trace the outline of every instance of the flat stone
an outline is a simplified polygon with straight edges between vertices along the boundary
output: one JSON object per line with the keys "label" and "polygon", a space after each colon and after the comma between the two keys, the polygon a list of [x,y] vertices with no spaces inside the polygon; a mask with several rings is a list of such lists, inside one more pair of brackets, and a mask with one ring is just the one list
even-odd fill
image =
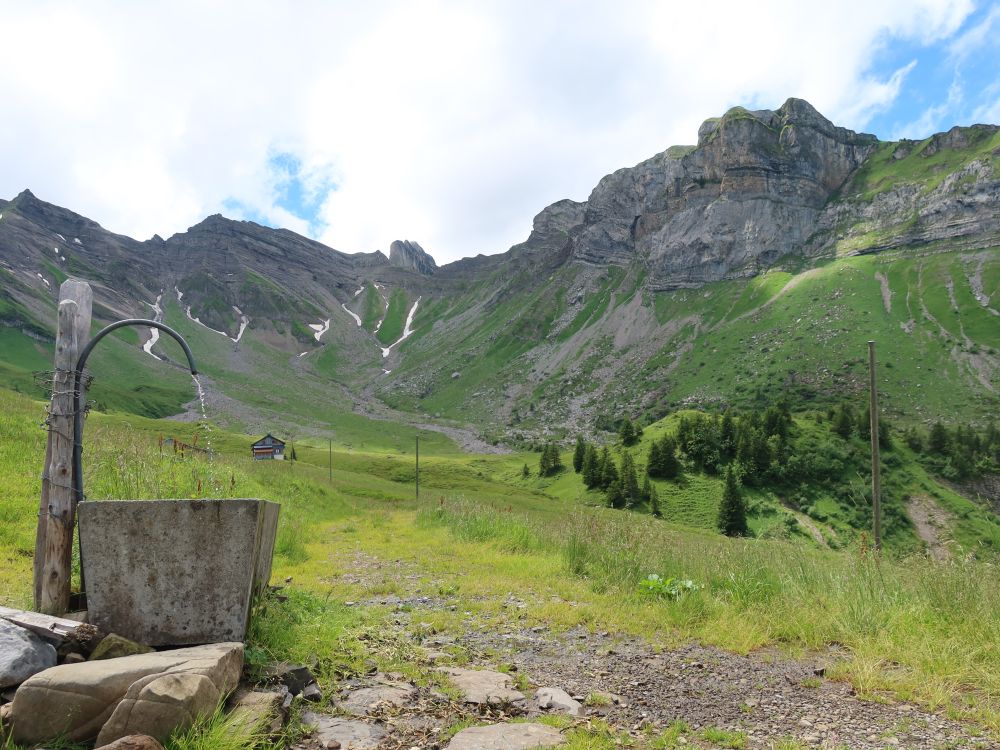
{"label": "flat stone", "polygon": [[177,646],[242,640],[246,631],[252,597],[267,585],[270,574],[277,515],[280,505],[255,499],[230,499],[222,500],[159,500],[83,502],[78,509],[90,622],[103,632],[114,632],[141,643],[157,646]]}
{"label": "flat stone", "polygon": [[209,645],[52,667],[35,675],[21,685],[13,699],[14,742],[26,745],[40,744],[62,736],[73,743],[98,738],[98,746],[132,734],[148,734],[162,740],[174,728],[187,726],[205,710],[214,711],[221,699],[237,686],[243,662],[242,643],[221,643]]}
{"label": "flat stone", "polygon": [[565,691],[556,687],[543,687],[538,689],[534,697],[534,703],[539,710],[565,714],[576,717],[583,715],[583,708],[580,702],[574,699]]}
{"label": "flat stone", "polygon": [[528,750],[533,748],[558,746],[566,741],[559,730],[545,725],[533,723],[516,723],[514,724],[500,724],[482,727],[475,727],[463,730],[456,735],[447,746],[445,750]]}
{"label": "flat stone", "polygon": [[98,660],[123,657],[153,652],[153,648],[144,644],[138,643],[115,633],[111,633],[104,637],[97,645],[89,658],[94,661]]}
{"label": "flat stone", "polygon": [[472,670],[456,667],[442,667],[437,670],[448,676],[451,681],[462,693],[464,702],[476,704],[493,704],[525,701],[525,695],[512,688],[513,682],[509,675],[498,672],[486,670]]}
{"label": "flat stone", "polygon": [[99,746],[95,750],[164,750],[163,746],[159,741],[152,737],[147,735],[130,735],[119,739],[107,745]]}
{"label": "flat stone", "polygon": [[350,720],[306,711],[302,716],[302,723],[314,728],[313,737],[322,746],[337,747],[336,742],[344,750],[368,750],[376,748],[381,740],[385,737],[386,733],[381,727],[358,720]]}
{"label": "flat stone", "polygon": [[285,689],[280,692],[254,691],[242,689],[232,696],[227,703],[234,730],[247,736],[265,730],[271,735],[279,733],[285,722],[283,707],[284,699],[289,692]]}
{"label": "flat stone", "polygon": [[410,702],[416,692],[415,688],[405,683],[392,682],[359,689],[350,693],[346,699],[339,703],[338,707],[347,713],[358,716],[370,715],[375,708],[381,705],[388,705],[394,707],[403,706]]}
{"label": "flat stone", "polygon": [[18,685],[37,673],[54,666],[57,661],[57,651],[53,646],[31,632],[6,620],[0,619],[0,689]]}

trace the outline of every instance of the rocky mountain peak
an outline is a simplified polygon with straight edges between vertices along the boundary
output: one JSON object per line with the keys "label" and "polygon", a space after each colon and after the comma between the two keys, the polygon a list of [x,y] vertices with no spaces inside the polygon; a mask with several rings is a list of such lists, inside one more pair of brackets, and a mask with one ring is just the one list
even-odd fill
{"label": "rocky mountain peak", "polygon": [[418,243],[407,240],[397,240],[392,242],[390,246],[389,259],[390,264],[397,267],[413,270],[424,275],[432,275],[437,269],[436,261]]}

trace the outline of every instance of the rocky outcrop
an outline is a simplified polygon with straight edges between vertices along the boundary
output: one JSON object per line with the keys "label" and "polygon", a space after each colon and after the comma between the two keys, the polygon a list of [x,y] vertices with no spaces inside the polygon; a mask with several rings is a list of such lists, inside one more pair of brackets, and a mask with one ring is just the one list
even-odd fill
{"label": "rocky outcrop", "polygon": [[390,243],[389,262],[393,266],[414,271],[424,275],[432,275],[437,269],[436,261],[417,243],[406,240],[397,240]]}
{"label": "rocky outcrop", "polygon": [[75,742],[97,738],[97,747],[132,734],[148,734],[162,741],[174,728],[190,726],[199,716],[213,712],[222,698],[237,687],[243,661],[243,649],[241,643],[222,643],[203,646],[53,667],[31,677],[16,691],[12,712],[15,742],[28,745],[43,743],[61,736]]}

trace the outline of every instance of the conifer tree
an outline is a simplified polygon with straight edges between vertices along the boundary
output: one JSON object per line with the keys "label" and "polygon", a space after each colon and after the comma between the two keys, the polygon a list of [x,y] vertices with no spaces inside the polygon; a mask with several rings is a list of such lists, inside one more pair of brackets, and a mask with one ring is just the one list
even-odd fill
{"label": "conifer tree", "polygon": [[600,459],[595,447],[591,445],[587,445],[582,468],[582,476],[585,486],[589,489],[594,489],[600,485],[602,476],[602,467],[600,463]]}
{"label": "conifer tree", "polygon": [[719,508],[718,521],[718,529],[727,536],[746,536],[748,531],[745,502],[740,491],[731,463],[727,468],[725,474],[723,498]]}
{"label": "conifer tree", "polygon": [[546,444],[542,449],[539,461],[539,477],[547,477],[551,471],[551,459],[550,455],[549,444]]}
{"label": "conifer tree", "polygon": [[650,446],[647,462],[647,476],[660,477],[661,463],[661,456],[660,441],[654,440]]}
{"label": "conifer tree", "polygon": [[574,472],[578,474],[582,472],[583,464],[587,446],[582,436],[578,436],[573,457],[573,464]]}
{"label": "conifer tree", "polygon": [[522,478],[526,479],[530,478],[531,474],[530,470],[526,462],[522,469]]}
{"label": "conifer tree", "polygon": [[944,456],[948,451],[949,436],[946,427],[938,420],[932,427],[929,436],[927,445],[929,453],[938,456]]}
{"label": "conifer tree", "polygon": [[659,477],[665,479],[675,479],[680,473],[680,464],[676,454],[677,450],[677,445],[675,439],[669,434],[662,437],[660,443],[660,452]]}
{"label": "conifer tree", "polygon": [[834,432],[844,439],[849,439],[853,431],[855,421],[849,405],[845,404],[841,404],[834,415],[832,423]]}
{"label": "conifer tree", "polygon": [[609,452],[609,449],[605,446],[602,451],[600,460],[602,468],[601,483],[601,487],[606,490],[618,481],[619,478],[617,468]]}
{"label": "conifer tree", "polygon": [[634,460],[630,452],[625,451],[622,457],[619,475],[623,500],[626,507],[633,505],[640,499],[640,495]]}
{"label": "conifer tree", "polygon": [[564,466],[558,446],[554,442],[550,444],[550,455],[551,473],[554,474],[563,470]]}
{"label": "conifer tree", "polygon": [[625,506],[625,500],[622,488],[621,481],[616,479],[609,486],[606,491],[606,495],[608,507],[613,508],[620,508]]}
{"label": "conifer tree", "polygon": [[623,445],[627,447],[633,445],[637,442],[637,435],[635,426],[630,418],[626,417],[621,426],[619,433],[619,435]]}
{"label": "conifer tree", "polygon": [[648,474],[645,474],[640,492],[640,496],[643,501],[648,502],[650,501],[653,488]]}

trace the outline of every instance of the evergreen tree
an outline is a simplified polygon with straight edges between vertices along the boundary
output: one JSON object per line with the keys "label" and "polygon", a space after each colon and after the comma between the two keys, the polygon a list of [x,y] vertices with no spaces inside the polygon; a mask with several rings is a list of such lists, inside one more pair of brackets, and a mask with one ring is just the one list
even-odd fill
{"label": "evergreen tree", "polygon": [[530,470],[526,462],[522,469],[522,478],[526,479],[530,478],[531,474]]}
{"label": "evergreen tree", "polygon": [[720,505],[718,519],[718,529],[727,536],[746,536],[748,531],[745,502],[740,491],[732,464],[726,468],[723,497]]}
{"label": "evergreen tree", "polygon": [[649,503],[650,511],[653,516],[658,518],[662,517],[662,512],[657,492],[656,491],[655,486],[650,485]]}
{"label": "evergreen tree", "polygon": [[640,491],[637,478],[634,460],[630,452],[625,451],[622,457],[619,475],[622,493],[624,501],[626,507],[630,507],[639,501],[640,497]]}
{"label": "evergreen tree", "polygon": [[949,439],[947,428],[938,420],[932,427],[928,440],[928,452],[935,456],[943,457],[948,453]]}
{"label": "evergreen tree", "polygon": [[600,463],[600,459],[595,447],[591,445],[587,445],[584,457],[582,471],[582,475],[585,486],[589,489],[594,489],[600,485],[603,469]]}
{"label": "evergreen tree", "polygon": [[554,475],[563,469],[563,465],[561,459],[558,448],[554,442],[549,442],[543,449],[540,457],[539,470],[539,476],[544,477]]}
{"label": "evergreen tree", "polygon": [[627,447],[635,444],[638,439],[635,426],[630,418],[626,417],[621,426],[619,433],[619,435],[623,445]]}
{"label": "evergreen tree", "polygon": [[564,465],[562,461],[560,452],[558,447],[554,442],[550,444],[550,455],[551,471],[553,475],[560,472],[564,469]]}
{"label": "evergreen tree", "polygon": [[670,434],[662,436],[660,443],[660,450],[659,477],[665,479],[674,479],[678,477],[680,473],[680,464],[676,454],[677,448],[676,442]]}
{"label": "evergreen tree", "polygon": [[661,463],[662,462],[660,445],[659,441],[654,440],[650,447],[647,462],[647,476],[660,477]]}
{"label": "evergreen tree", "polygon": [[625,506],[625,500],[620,480],[615,479],[608,487],[606,491],[606,495],[608,507],[613,508],[620,508]]}
{"label": "evergreen tree", "polygon": [[640,496],[643,501],[649,502],[653,492],[653,487],[647,473],[644,477],[643,483],[640,492]]}
{"label": "evergreen tree", "polygon": [[573,464],[574,472],[578,474],[582,472],[583,464],[587,446],[582,436],[578,436],[573,457]]}
{"label": "evergreen tree", "polygon": [[606,490],[614,484],[617,483],[619,478],[617,468],[609,452],[609,449],[605,446],[602,451],[600,460],[602,465],[601,484],[601,488]]}
{"label": "evergreen tree", "polygon": [[737,433],[735,421],[730,410],[727,409],[722,418],[720,429],[720,447],[723,455],[727,458],[732,458],[735,454],[737,447]]}

